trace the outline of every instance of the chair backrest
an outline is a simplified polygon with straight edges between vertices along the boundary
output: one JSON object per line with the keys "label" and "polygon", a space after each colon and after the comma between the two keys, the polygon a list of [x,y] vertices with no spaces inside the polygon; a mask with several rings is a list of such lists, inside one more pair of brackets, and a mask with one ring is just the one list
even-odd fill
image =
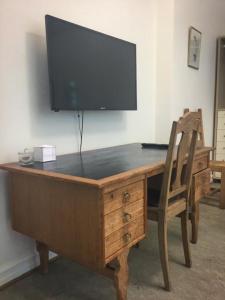
{"label": "chair backrest", "polygon": [[[183,115],[176,123],[174,120],[172,127],[169,144],[166,160],[165,169],[160,199],[160,209],[165,210],[167,209],[169,199],[176,197],[185,197],[188,202],[189,197],[192,174],[192,169],[197,139],[199,127],[199,120],[190,112]],[[180,134],[180,139],[177,146],[176,144],[178,140]],[[176,161],[174,164],[174,159]]]}
{"label": "chair backrest", "polygon": [[187,107],[185,110],[184,108],[184,116],[186,113],[190,113],[193,114],[193,117],[199,120],[199,126],[197,142],[197,147],[204,147],[205,145],[204,133],[203,124],[202,109],[199,109],[196,111],[191,112]]}

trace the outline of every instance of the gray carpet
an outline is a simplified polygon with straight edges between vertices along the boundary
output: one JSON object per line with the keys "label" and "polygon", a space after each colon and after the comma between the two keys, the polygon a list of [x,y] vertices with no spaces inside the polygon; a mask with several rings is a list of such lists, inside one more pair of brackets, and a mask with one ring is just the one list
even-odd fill
{"label": "gray carpet", "polygon": [[[149,223],[149,233],[147,239],[142,242],[139,249],[132,249],[129,257],[130,275],[128,294],[128,300],[176,300],[174,299],[183,300],[225,300],[225,211],[218,208],[201,203],[201,216],[199,237],[199,241],[197,245],[191,245],[193,266],[190,270],[184,266],[184,261],[181,240],[179,219],[172,220],[169,227],[169,247],[170,271],[173,287],[173,292],[167,292],[162,288],[163,282],[160,264],[158,255],[157,228],[155,223]],[[0,299],[3,300],[67,300],[71,299],[82,300],[111,300],[116,299],[113,285],[110,280],[94,273],[72,262],[65,259],[60,259],[50,265],[50,269],[49,274],[43,276],[36,271],[32,275],[17,282],[0,292]]]}

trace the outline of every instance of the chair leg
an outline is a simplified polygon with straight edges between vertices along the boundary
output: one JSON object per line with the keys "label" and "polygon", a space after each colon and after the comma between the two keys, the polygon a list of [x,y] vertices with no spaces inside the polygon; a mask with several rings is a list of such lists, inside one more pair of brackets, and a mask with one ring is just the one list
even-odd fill
{"label": "chair leg", "polygon": [[163,274],[164,281],[165,287],[166,290],[169,291],[171,290],[171,286],[169,276],[168,256],[167,229],[167,219],[166,221],[165,217],[160,217],[159,215],[158,226],[158,232],[159,246],[159,250],[161,263]]}
{"label": "chair leg", "polygon": [[184,252],[185,260],[185,265],[190,268],[192,264],[191,259],[190,247],[189,240],[188,222],[188,216],[186,211],[181,214],[181,221],[182,239]]}
{"label": "chair leg", "polygon": [[198,234],[199,218],[199,203],[195,203],[193,206],[193,212],[191,214],[192,231],[192,236],[191,243],[196,244],[198,239]]}

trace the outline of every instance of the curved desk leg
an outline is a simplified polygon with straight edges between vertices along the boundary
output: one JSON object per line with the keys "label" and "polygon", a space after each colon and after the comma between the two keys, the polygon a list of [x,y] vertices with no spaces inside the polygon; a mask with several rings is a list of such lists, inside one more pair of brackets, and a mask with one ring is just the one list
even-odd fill
{"label": "curved desk leg", "polygon": [[44,244],[40,242],[36,241],[36,248],[39,253],[40,261],[40,270],[42,274],[44,274],[48,273],[48,268],[49,254],[48,247]]}
{"label": "curved desk leg", "polygon": [[114,282],[117,293],[117,300],[126,300],[127,298],[128,277],[128,265],[127,261],[129,252],[129,249],[128,249],[118,256],[116,260],[117,264],[117,266],[115,270],[114,278]]}
{"label": "curved desk leg", "polygon": [[193,204],[191,215],[192,230],[192,234],[191,243],[196,244],[198,239],[198,235],[199,219],[199,202],[195,202],[197,203]]}

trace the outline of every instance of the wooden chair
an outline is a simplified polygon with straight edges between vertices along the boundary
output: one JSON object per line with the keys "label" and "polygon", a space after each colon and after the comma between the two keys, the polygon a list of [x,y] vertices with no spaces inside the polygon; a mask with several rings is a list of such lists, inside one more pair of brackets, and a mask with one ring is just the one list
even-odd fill
{"label": "wooden chair", "polygon": [[199,120],[198,134],[197,143],[196,147],[198,148],[205,147],[205,142],[204,133],[203,124],[202,109],[199,109],[196,111],[191,112],[187,107],[185,110],[184,108],[184,115],[182,116],[185,116],[185,114],[189,114],[191,113],[193,118],[197,118],[195,119]]}
{"label": "wooden chair", "polygon": [[221,209],[225,209],[225,161],[217,161],[214,160],[210,161],[210,168],[212,171],[213,172],[217,172],[221,173],[221,183],[219,188],[212,188],[211,192],[207,195],[206,194],[206,198],[219,201],[219,206]]}
{"label": "wooden chair", "polygon": [[[199,201],[195,201],[195,199],[190,199],[190,207],[189,218],[191,222],[192,233],[191,240],[192,244],[196,244],[198,239],[199,216],[200,212],[199,203]],[[198,134],[196,147],[198,148],[205,147],[205,143],[204,134],[203,124],[202,109],[198,109],[197,111],[192,111],[192,112],[187,108],[185,109],[184,110],[184,116],[187,114],[191,114],[193,118],[197,119],[199,121]]]}
{"label": "wooden chair", "polygon": [[[148,219],[158,222],[158,234],[160,258],[166,290],[171,291],[171,286],[169,276],[167,239],[167,224],[170,219],[175,216],[179,216],[181,219],[182,237],[186,267],[191,267],[191,258],[189,245],[188,222],[188,203],[191,184],[193,159],[197,140],[199,122],[191,113],[187,113],[177,121],[179,122],[173,122],[170,138],[162,184],[161,191],[157,191],[151,188],[151,183],[149,180],[148,189]],[[176,142],[180,133],[181,137],[177,148]],[[174,166],[174,159],[176,159],[176,162]]]}

